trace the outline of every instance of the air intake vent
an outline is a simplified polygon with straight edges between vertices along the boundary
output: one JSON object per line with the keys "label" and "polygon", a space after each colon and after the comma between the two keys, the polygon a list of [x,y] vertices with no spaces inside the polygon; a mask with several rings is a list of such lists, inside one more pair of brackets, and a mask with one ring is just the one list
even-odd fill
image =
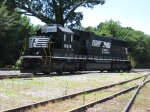
{"label": "air intake vent", "polygon": [[51,39],[45,36],[33,36],[35,37],[30,37],[29,40],[29,48],[39,48],[43,47],[44,48],[48,48],[48,43],[50,40]]}

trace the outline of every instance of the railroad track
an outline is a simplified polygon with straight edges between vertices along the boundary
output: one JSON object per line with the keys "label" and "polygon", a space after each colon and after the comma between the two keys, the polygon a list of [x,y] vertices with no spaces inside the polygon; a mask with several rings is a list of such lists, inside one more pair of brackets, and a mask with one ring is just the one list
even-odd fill
{"label": "railroad track", "polygon": [[23,74],[11,75],[0,75],[0,80],[4,79],[8,79],[19,78],[32,78],[33,76],[34,75],[30,73],[28,74]]}
{"label": "railroad track", "polygon": [[[40,77],[51,77],[58,76],[71,75],[69,73],[59,74],[54,73],[48,74],[40,74],[34,75],[31,73],[22,73],[18,72],[20,70],[12,69],[14,70],[7,68],[6,70],[4,67],[2,71],[0,68],[1,73],[0,74],[0,80],[5,79],[21,78],[25,78]],[[100,73],[97,71],[84,71],[82,72],[77,72],[74,74],[72,75],[80,75],[85,74],[96,73]],[[13,73],[14,71],[18,71],[16,72],[18,73]],[[4,72],[6,73],[3,73]]]}
{"label": "railroad track", "polygon": [[[13,75],[15,74],[11,75],[7,74],[8,75],[0,75],[0,80],[7,79],[20,78],[27,78],[40,77],[38,78],[45,77],[55,77],[55,75],[34,75],[31,73],[27,73],[25,74],[21,74]],[[59,76],[60,76],[60,75],[59,74]]]}
{"label": "railroad track", "polygon": [[6,71],[13,70],[19,70],[17,71],[21,70],[17,68],[0,68],[0,71],[3,71],[6,70],[4,71],[8,70]]}
{"label": "railroad track", "polygon": [[128,112],[133,104],[135,99],[139,92],[142,87],[144,87],[145,84],[149,82],[150,82],[150,80],[146,81],[145,81],[148,75],[146,75],[142,82],[140,83],[142,84],[139,84],[135,92],[132,97],[129,101],[125,108],[124,108],[123,112]]}
{"label": "railroad track", "polygon": [[117,96],[128,92],[132,90],[136,89],[135,93],[134,94],[128,103],[125,107],[123,111],[124,112],[128,112],[130,109],[134,101],[134,100],[140,89],[142,87],[147,83],[150,82],[150,80],[149,80],[145,82],[143,81],[145,80],[147,76],[145,76],[145,77],[141,84],[134,86],[131,87],[123,90],[111,95],[96,101],[90,103],[79,107],[68,111],[66,112],[80,112],[85,111],[89,108],[95,106],[97,104],[102,103],[106,101],[110,100]]}
{"label": "railroad track", "polygon": [[[1,73],[2,71],[7,72],[9,72],[4,74],[0,74],[0,80],[3,79],[7,79],[20,78],[24,78],[39,77],[49,77],[58,76],[71,75],[68,73],[64,73],[60,75],[59,73],[59,75],[55,73],[47,74],[40,74],[34,75],[31,73],[18,73],[19,69],[13,68],[0,68]],[[74,74],[73,75],[90,74],[88,73],[99,73],[99,71],[85,71],[81,72],[77,72]],[[130,71],[134,73],[135,71],[140,72],[145,71],[143,69],[141,70],[131,70],[133,71]],[[10,72],[8,71],[14,72],[12,71],[17,71],[17,76],[16,73],[9,73]],[[146,70],[149,71],[149,69]]]}
{"label": "railroad track", "polygon": [[[20,73],[18,74],[17,72],[17,76],[15,73],[12,74],[8,72],[11,71],[19,71],[19,69],[13,68],[0,68],[0,71],[4,71],[5,73],[5,71],[9,73],[4,74],[1,75],[0,73],[0,81],[2,79],[6,79],[21,78],[25,78],[40,77],[47,77],[58,76],[71,75],[67,73],[65,73],[60,75],[59,73],[59,75],[55,73],[47,74],[40,74],[34,75],[31,73]],[[89,73],[87,74],[92,73],[99,73],[99,71],[85,71],[81,72],[78,72],[74,74],[76,75],[86,74]],[[142,72],[145,70],[143,69],[138,69],[140,70],[136,69],[132,69],[134,70],[131,70],[131,72]],[[146,71],[150,71],[149,69],[146,69]]]}
{"label": "railroad track", "polygon": [[[17,71],[21,70],[18,68],[0,68],[0,71],[8,71],[12,70],[13,72],[13,70]],[[131,72],[142,72],[146,71],[149,72],[150,70],[150,69],[131,69],[130,73]],[[87,72],[89,72],[88,70]],[[86,71],[85,70],[85,72],[86,72]]]}
{"label": "railroad track", "polygon": [[[17,112],[29,110],[33,108],[33,107],[35,108],[39,106],[40,105],[45,105],[49,103],[51,103],[63,101],[67,99],[72,99],[80,95],[83,95],[84,93],[88,93],[86,94],[90,93],[106,89],[113,87],[117,85],[121,85],[132,81],[137,80],[145,76],[142,76],[140,77],[129,80],[118,83],[113,84],[106,86],[98,88],[97,88],[90,90],[84,91],[77,93],[69,95],[68,95],[61,97],[57,98],[44,101],[31,104],[20,107],[7,110],[2,111],[5,112]],[[103,102],[114,97],[118,95],[129,91],[137,87],[137,85],[132,87],[131,87],[128,89],[124,90],[121,92],[119,92],[113,95],[111,95],[107,97],[102,99],[102,100],[96,102],[94,103]],[[84,105],[84,108],[83,105],[81,109],[81,107],[76,109],[70,110],[72,112],[80,110],[83,110],[88,109],[86,108],[94,105],[96,104],[90,104],[88,105]]]}

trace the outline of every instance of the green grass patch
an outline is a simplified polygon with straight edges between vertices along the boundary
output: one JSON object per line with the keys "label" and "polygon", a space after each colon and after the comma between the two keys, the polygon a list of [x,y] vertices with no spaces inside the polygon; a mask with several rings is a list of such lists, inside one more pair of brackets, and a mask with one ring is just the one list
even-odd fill
{"label": "green grass patch", "polygon": [[[62,96],[81,91],[103,86],[112,84],[113,83],[121,82],[127,80],[132,79],[137,77],[142,76],[142,74],[128,73],[99,73],[93,74],[95,73],[91,74],[87,74],[68,76],[48,77],[34,78],[33,76],[32,80],[24,80],[23,78],[19,79],[5,79],[0,81],[0,97],[1,97],[0,102],[2,107],[6,109],[8,109],[9,105],[15,101],[20,103],[20,99],[22,103],[27,102],[31,102],[44,100],[49,99],[56,97]],[[105,96],[106,92],[98,94],[97,93],[93,93],[93,99],[96,99]],[[16,102],[16,105],[13,106],[18,106]],[[1,99],[6,99],[5,101]],[[131,85],[127,85],[125,86],[129,86]],[[7,101],[8,99],[9,103]]]}

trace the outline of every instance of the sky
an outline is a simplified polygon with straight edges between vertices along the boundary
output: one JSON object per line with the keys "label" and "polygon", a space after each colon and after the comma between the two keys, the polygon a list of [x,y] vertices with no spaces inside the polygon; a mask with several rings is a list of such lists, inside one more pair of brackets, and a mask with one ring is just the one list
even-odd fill
{"label": "sky", "polygon": [[[150,35],[150,0],[106,0],[105,4],[103,5],[96,5],[93,9],[80,7],[80,8],[77,9],[76,12],[81,11],[79,12],[83,12],[83,19],[81,22],[82,26],[85,27],[91,26],[96,27],[99,23],[107,21],[111,19],[114,21],[119,21],[123,27],[131,27],[136,30],[139,30],[145,33]],[[35,18],[31,18],[31,23],[36,25],[38,24],[43,24],[41,25],[45,24],[43,23],[39,20]]]}

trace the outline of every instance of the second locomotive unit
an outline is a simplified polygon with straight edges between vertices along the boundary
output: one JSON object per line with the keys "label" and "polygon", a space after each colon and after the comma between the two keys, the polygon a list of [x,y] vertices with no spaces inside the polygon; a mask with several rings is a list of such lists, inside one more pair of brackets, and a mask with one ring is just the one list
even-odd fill
{"label": "second locomotive unit", "polygon": [[36,74],[39,73],[43,73],[58,72],[56,73],[61,74],[64,72],[68,72],[73,73],[77,71],[89,71],[94,70],[92,71],[98,70],[102,72],[104,71],[113,72],[122,70],[125,71],[130,71],[131,67],[130,61],[127,57],[128,53],[128,50],[127,41],[118,38],[106,36],[104,35],[98,35],[92,32],[81,31],[81,30],[65,28],[60,25],[56,24],[47,24],[40,29],[35,36],[29,38],[28,50],[22,53],[21,59],[22,57],[21,65],[20,69],[21,73],[32,73]]}

